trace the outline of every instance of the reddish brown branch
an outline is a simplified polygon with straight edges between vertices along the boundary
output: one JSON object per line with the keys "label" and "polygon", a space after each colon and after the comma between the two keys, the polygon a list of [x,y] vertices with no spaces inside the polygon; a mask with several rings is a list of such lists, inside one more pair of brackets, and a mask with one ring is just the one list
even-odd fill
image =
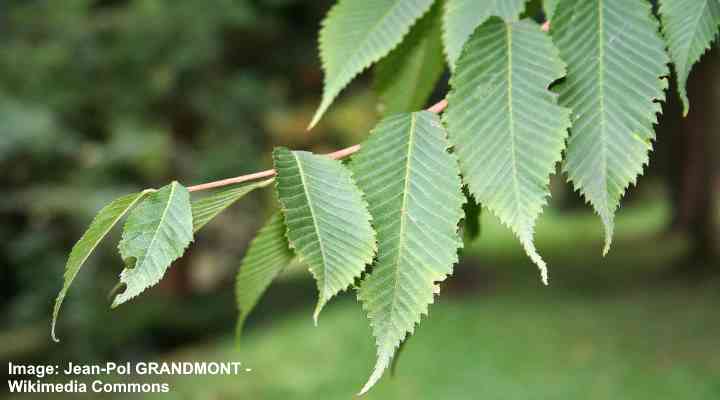
{"label": "reddish brown branch", "polygon": [[[255,180],[272,177],[276,175],[276,171],[273,169],[266,170],[249,174],[201,184],[188,187],[188,191],[193,192],[199,191],[231,185]],[[361,145],[357,144],[328,154],[328,156],[334,159],[341,159],[351,155],[360,150]],[[428,108],[427,111],[438,114],[442,112],[447,106],[447,100],[444,99]]]}

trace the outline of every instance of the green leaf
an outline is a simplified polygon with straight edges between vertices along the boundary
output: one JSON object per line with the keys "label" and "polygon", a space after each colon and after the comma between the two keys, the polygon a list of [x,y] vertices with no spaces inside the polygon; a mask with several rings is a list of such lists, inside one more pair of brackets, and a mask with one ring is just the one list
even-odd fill
{"label": "green leaf", "polygon": [[560,0],[544,0],[543,2],[543,6],[546,18],[548,21],[552,20],[555,10],[559,1]]}
{"label": "green leaf", "polygon": [[325,75],[323,97],[320,105],[310,125],[311,128],[316,124],[340,92],[360,73],[385,56],[398,45],[414,23],[418,19],[430,9],[434,0],[340,0],[328,13],[322,24],[320,35],[320,55]]}
{"label": "green leaf", "polygon": [[481,25],[492,16],[497,16],[509,21],[517,19],[524,10],[526,0],[446,0],[443,28],[443,39],[448,63],[453,69],[461,54],[463,47],[477,27]]}
{"label": "green leaf", "polygon": [[463,176],[472,195],[513,231],[534,263],[540,268],[543,282],[548,283],[546,265],[533,244],[534,226],[550,194],[549,187],[550,176],[561,159],[570,124],[570,110],[557,105],[556,95],[548,90],[549,86],[564,75],[565,67],[549,36],[540,30],[540,25],[528,20],[508,23],[496,18],[492,18],[475,31],[458,62],[451,84],[452,90],[448,98],[449,105],[445,116],[451,141],[455,149]]}
{"label": "green leaf", "polygon": [[720,25],[720,0],[661,0],[659,10],[663,24],[663,31],[667,40],[670,55],[674,64],[677,75],[678,89],[684,108],[684,116],[689,113],[689,102],[686,87],[687,81],[692,68],[709,49],[718,32],[718,25]]}
{"label": "green leaf", "polygon": [[667,86],[668,60],[657,22],[652,14],[650,3],[637,0],[559,0],[551,27],[551,34],[568,66],[567,78],[559,88],[560,104],[573,109],[573,121],[564,168],[575,188],[589,201],[604,223],[606,237],[603,253],[609,252],[614,229],[614,215],[627,186],[635,183],[649,159],[648,155],[655,137],[654,129]]}
{"label": "green leaf", "polygon": [[374,257],[377,247],[374,230],[371,225],[367,205],[353,179],[350,172],[341,162],[325,156],[299,151],[292,152],[285,148],[276,148],[273,155],[277,178],[276,188],[287,227],[287,236],[300,261],[309,267],[318,284],[319,298],[314,314],[315,324],[320,312],[329,299],[352,284]]}
{"label": "green leaf", "polygon": [[444,69],[444,60],[442,50],[441,28],[442,24],[441,18],[442,14],[441,2],[439,1],[432,7],[430,11],[417,22],[400,46],[391,52],[388,56],[378,63],[375,73],[375,85],[381,99],[384,115],[420,110],[424,107]]}
{"label": "green leaf", "polygon": [[265,187],[272,183],[275,179],[268,179],[266,180],[222,190],[192,202],[191,206],[193,221],[193,231],[197,232],[215,217],[237,201],[255,189]]}
{"label": "green leaf", "polygon": [[448,151],[449,145],[445,132],[437,116],[426,111],[409,114],[397,114],[382,120],[350,163],[361,189],[366,195],[378,236],[378,256],[372,270],[361,284],[358,297],[367,313],[376,339],[378,359],[372,374],[360,394],[367,392],[380,378],[392,359],[396,349],[408,334],[413,332],[437,292],[437,282],[442,281],[451,273],[453,264],[457,262],[457,249],[462,247],[457,228],[463,214],[462,207],[463,199],[457,161]]}
{"label": "green leaf", "polygon": [[136,296],[149,287],[158,283],[171,263],[182,255],[185,249],[193,240],[193,223],[188,190],[177,182],[173,182],[151,194],[129,214],[118,248],[126,266],[120,275],[120,283],[126,285],[125,290],[116,296],[112,304],[113,308]]}
{"label": "green leaf", "polygon": [[289,247],[285,233],[286,229],[281,212],[276,212],[260,230],[249,246],[241,264],[236,280],[235,290],[239,315],[237,324],[236,335],[239,340],[246,319],[273,280],[289,265],[293,258],[293,254]]}
{"label": "green leaf", "polygon": [[82,266],[97,246],[121,218],[139,201],[153,190],[147,190],[142,192],[130,194],[119,198],[115,200],[100,210],[93,220],[88,228],[72,249],[69,256],[65,267],[64,284],[55,301],[52,320],[51,335],[54,341],[59,342],[55,333],[56,324],[63,301],[72,283],[79,272]]}

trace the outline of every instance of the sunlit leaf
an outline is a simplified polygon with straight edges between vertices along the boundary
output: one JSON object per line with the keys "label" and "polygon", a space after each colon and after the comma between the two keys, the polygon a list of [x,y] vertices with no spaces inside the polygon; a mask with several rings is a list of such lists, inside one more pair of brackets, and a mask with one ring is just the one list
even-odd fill
{"label": "sunlit leaf", "polygon": [[131,211],[125,224],[121,240],[118,247],[126,266],[120,274],[120,283],[125,285],[125,290],[115,297],[111,307],[116,307],[139,294],[149,287],[158,283],[172,262],[181,256],[193,238],[193,223],[188,190],[176,181],[147,196],[136,208]]}
{"label": "sunlit leaf", "polygon": [[463,47],[474,31],[490,17],[497,16],[509,21],[515,20],[522,14],[527,0],[446,0],[443,28],[443,38],[445,50],[449,65],[453,68],[461,54]]}
{"label": "sunlit leaf", "polygon": [[119,198],[115,200],[100,210],[86,231],[74,246],[71,251],[65,267],[64,284],[56,299],[53,311],[51,333],[53,340],[58,341],[55,331],[57,319],[64,299],[72,283],[85,262],[97,246],[121,218],[150,191],[142,191],[144,192],[130,194]]}
{"label": "sunlit leaf", "polygon": [[684,108],[684,116],[689,113],[689,103],[686,86],[692,68],[710,48],[711,44],[717,36],[720,23],[720,0],[661,0],[659,10],[662,20],[664,34],[667,40],[669,51],[677,73],[678,89]]}
{"label": "sunlit leaf", "polygon": [[314,314],[315,323],[324,305],[335,295],[349,286],[365,269],[366,265],[371,263],[377,248],[374,231],[371,225],[367,205],[347,168],[339,161],[324,156],[301,151],[290,151],[284,148],[276,148],[272,155],[277,173],[277,192],[287,227],[287,236],[300,261],[309,267],[318,284],[319,298]]}
{"label": "sunlit leaf", "polygon": [[452,90],[448,98],[449,105],[445,116],[451,141],[454,146],[465,182],[475,199],[494,214],[515,233],[529,256],[540,269],[544,283],[548,281],[546,264],[536,250],[533,239],[535,224],[550,194],[549,188],[550,176],[561,159],[570,124],[570,110],[557,105],[557,96],[549,90],[549,86],[564,75],[565,67],[549,36],[541,30],[539,25],[528,20],[509,23],[497,18],[492,18],[475,31],[458,62],[451,83]]}
{"label": "sunlit leaf", "polygon": [[628,186],[635,183],[649,159],[657,116],[661,111],[660,101],[665,100],[669,59],[649,2],[637,0],[559,0],[551,26],[551,33],[563,59],[568,65],[567,77],[559,88],[560,104],[573,109],[573,120],[564,169],[574,186],[594,208],[605,225],[605,238],[604,254],[610,250],[614,228],[614,215]]}
{"label": "sunlit leaf", "polygon": [[311,122],[311,127],[317,123],[340,92],[360,73],[385,56],[399,44],[415,22],[430,9],[434,0],[340,0],[328,13],[322,24],[320,35],[320,55],[325,75],[322,101]]}
{"label": "sunlit leaf", "polygon": [[448,151],[449,146],[445,131],[436,115],[427,111],[399,114],[382,119],[351,163],[360,187],[366,195],[378,236],[378,254],[372,270],[362,283],[358,292],[358,297],[367,313],[376,339],[378,359],[372,374],[360,393],[365,393],[378,381],[390,363],[397,348],[407,335],[412,333],[433,300],[439,281],[443,281],[452,271],[453,264],[457,262],[457,249],[462,246],[457,230],[463,214],[462,207],[463,199],[457,161]]}

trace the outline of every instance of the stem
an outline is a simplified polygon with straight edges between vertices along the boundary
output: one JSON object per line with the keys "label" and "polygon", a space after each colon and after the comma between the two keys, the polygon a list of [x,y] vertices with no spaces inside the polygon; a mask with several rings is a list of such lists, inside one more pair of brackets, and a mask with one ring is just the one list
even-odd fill
{"label": "stem", "polygon": [[[190,192],[194,192],[211,189],[260,179],[273,177],[277,174],[274,168],[262,171],[225,179],[191,186],[186,189]],[[338,160],[344,158],[353,154],[360,150],[361,146],[358,144],[327,154],[330,158]],[[437,114],[441,113],[448,105],[447,99],[444,99],[428,108],[427,111]]]}

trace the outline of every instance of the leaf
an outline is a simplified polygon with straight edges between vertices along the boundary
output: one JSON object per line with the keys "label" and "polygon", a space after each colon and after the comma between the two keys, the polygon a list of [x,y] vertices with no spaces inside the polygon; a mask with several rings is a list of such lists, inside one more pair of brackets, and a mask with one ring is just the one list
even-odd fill
{"label": "leaf", "polygon": [[411,337],[408,337],[399,345],[396,351],[394,356],[391,361],[390,370],[390,376],[394,378],[396,374],[399,362],[400,359],[405,352],[406,347],[408,342],[410,341]]}
{"label": "leaf", "polygon": [[290,247],[294,249],[300,261],[309,267],[318,284],[319,299],[313,316],[316,324],[319,313],[330,298],[348,287],[364,271],[366,264],[371,263],[377,249],[374,230],[371,225],[367,205],[347,168],[339,161],[323,156],[301,151],[290,151],[285,148],[276,148],[273,155],[277,177],[276,189],[285,219]]}
{"label": "leaf", "polygon": [[72,283],[79,272],[82,266],[97,246],[121,218],[139,201],[146,195],[152,191],[150,189],[142,192],[130,194],[116,199],[106,206],[101,209],[95,217],[88,228],[72,249],[69,256],[65,267],[64,284],[55,301],[51,327],[51,336],[55,342],[59,342],[55,332],[56,324],[63,301]]}
{"label": "leaf", "polygon": [[424,107],[437,82],[444,70],[444,60],[442,51],[441,28],[442,23],[441,2],[437,2],[426,15],[421,18],[415,25],[399,47],[392,51],[388,56],[377,64],[375,76],[375,85],[382,101],[384,115],[420,110]]}
{"label": "leaf", "polygon": [[465,44],[477,27],[481,25],[492,16],[497,16],[509,21],[517,19],[523,11],[527,0],[446,0],[443,28],[443,39],[448,63],[453,70]]}
{"label": "leaf", "polygon": [[118,248],[126,266],[120,275],[120,283],[126,285],[125,290],[116,296],[112,304],[113,308],[140,294],[147,288],[158,283],[171,263],[182,255],[185,249],[193,240],[193,223],[188,190],[177,182],[173,182],[151,194],[129,214]]}
{"label": "leaf", "polygon": [[361,284],[358,297],[367,313],[376,339],[378,359],[371,377],[362,389],[361,394],[367,392],[380,378],[390,362],[396,349],[427,311],[437,290],[437,282],[442,281],[451,273],[453,264],[457,262],[457,249],[463,247],[456,229],[463,214],[462,207],[463,199],[457,161],[448,151],[449,144],[444,130],[437,116],[426,111],[393,115],[382,120],[352,160],[351,165],[359,186],[366,196],[378,235],[378,255],[372,270]]}
{"label": "leaf", "polygon": [[239,315],[237,324],[236,335],[239,340],[246,319],[266,290],[283,269],[289,265],[293,258],[293,254],[289,247],[285,233],[286,229],[281,212],[276,212],[260,230],[249,246],[241,264],[236,280],[235,290]]}
{"label": "leaf", "polygon": [[667,40],[670,55],[675,67],[678,83],[678,89],[684,108],[684,115],[687,116],[689,109],[689,103],[686,86],[691,69],[710,48],[711,44],[717,36],[720,23],[720,0],[661,0],[659,11],[663,24],[663,31]]}
{"label": "leaf", "polygon": [[573,109],[573,121],[564,168],[575,188],[589,201],[604,223],[606,236],[603,254],[608,253],[611,244],[614,228],[614,215],[627,186],[635,183],[649,159],[648,155],[655,135],[653,127],[661,110],[660,101],[664,100],[664,91],[667,87],[668,60],[656,21],[652,15],[650,3],[638,0],[560,0],[552,22],[551,34],[568,66],[567,78],[559,88],[560,104]]}
{"label": "leaf", "polygon": [[570,110],[557,105],[556,95],[548,90],[549,86],[564,75],[565,67],[549,36],[540,30],[540,26],[528,20],[508,23],[496,18],[492,18],[475,31],[458,62],[451,84],[452,90],[448,98],[449,106],[445,115],[449,134],[459,161],[461,171],[471,193],[479,203],[486,207],[513,231],[534,263],[539,267],[544,284],[548,281],[546,265],[533,244],[534,226],[550,194],[549,187],[550,176],[561,158],[570,122]]}
{"label": "leaf", "polygon": [[547,22],[548,21],[552,20],[555,10],[559,1],[560,0],[544,0],[543,2],[543,6],[546,18]]}
{"label": "leaf", "polygon": [[320,55],[325,75],[323,97],[321,103],[310,124],[310,129],[316,124],[340,92],[360,73],[385,56],[398,45],[414,23],[418,19],[430,9],[434,0],[340,0],[327,14],[320,31]]}
{"label": "leaf", "polygon": [[230,206],[247,194],[258,188],[266,187],[274,181],[274,179],[268,179],[266,180],[218,191],[208,196],[199,199],[192,202],[191,206],[193,221],[193,231],[197,232],[215,217]]}

